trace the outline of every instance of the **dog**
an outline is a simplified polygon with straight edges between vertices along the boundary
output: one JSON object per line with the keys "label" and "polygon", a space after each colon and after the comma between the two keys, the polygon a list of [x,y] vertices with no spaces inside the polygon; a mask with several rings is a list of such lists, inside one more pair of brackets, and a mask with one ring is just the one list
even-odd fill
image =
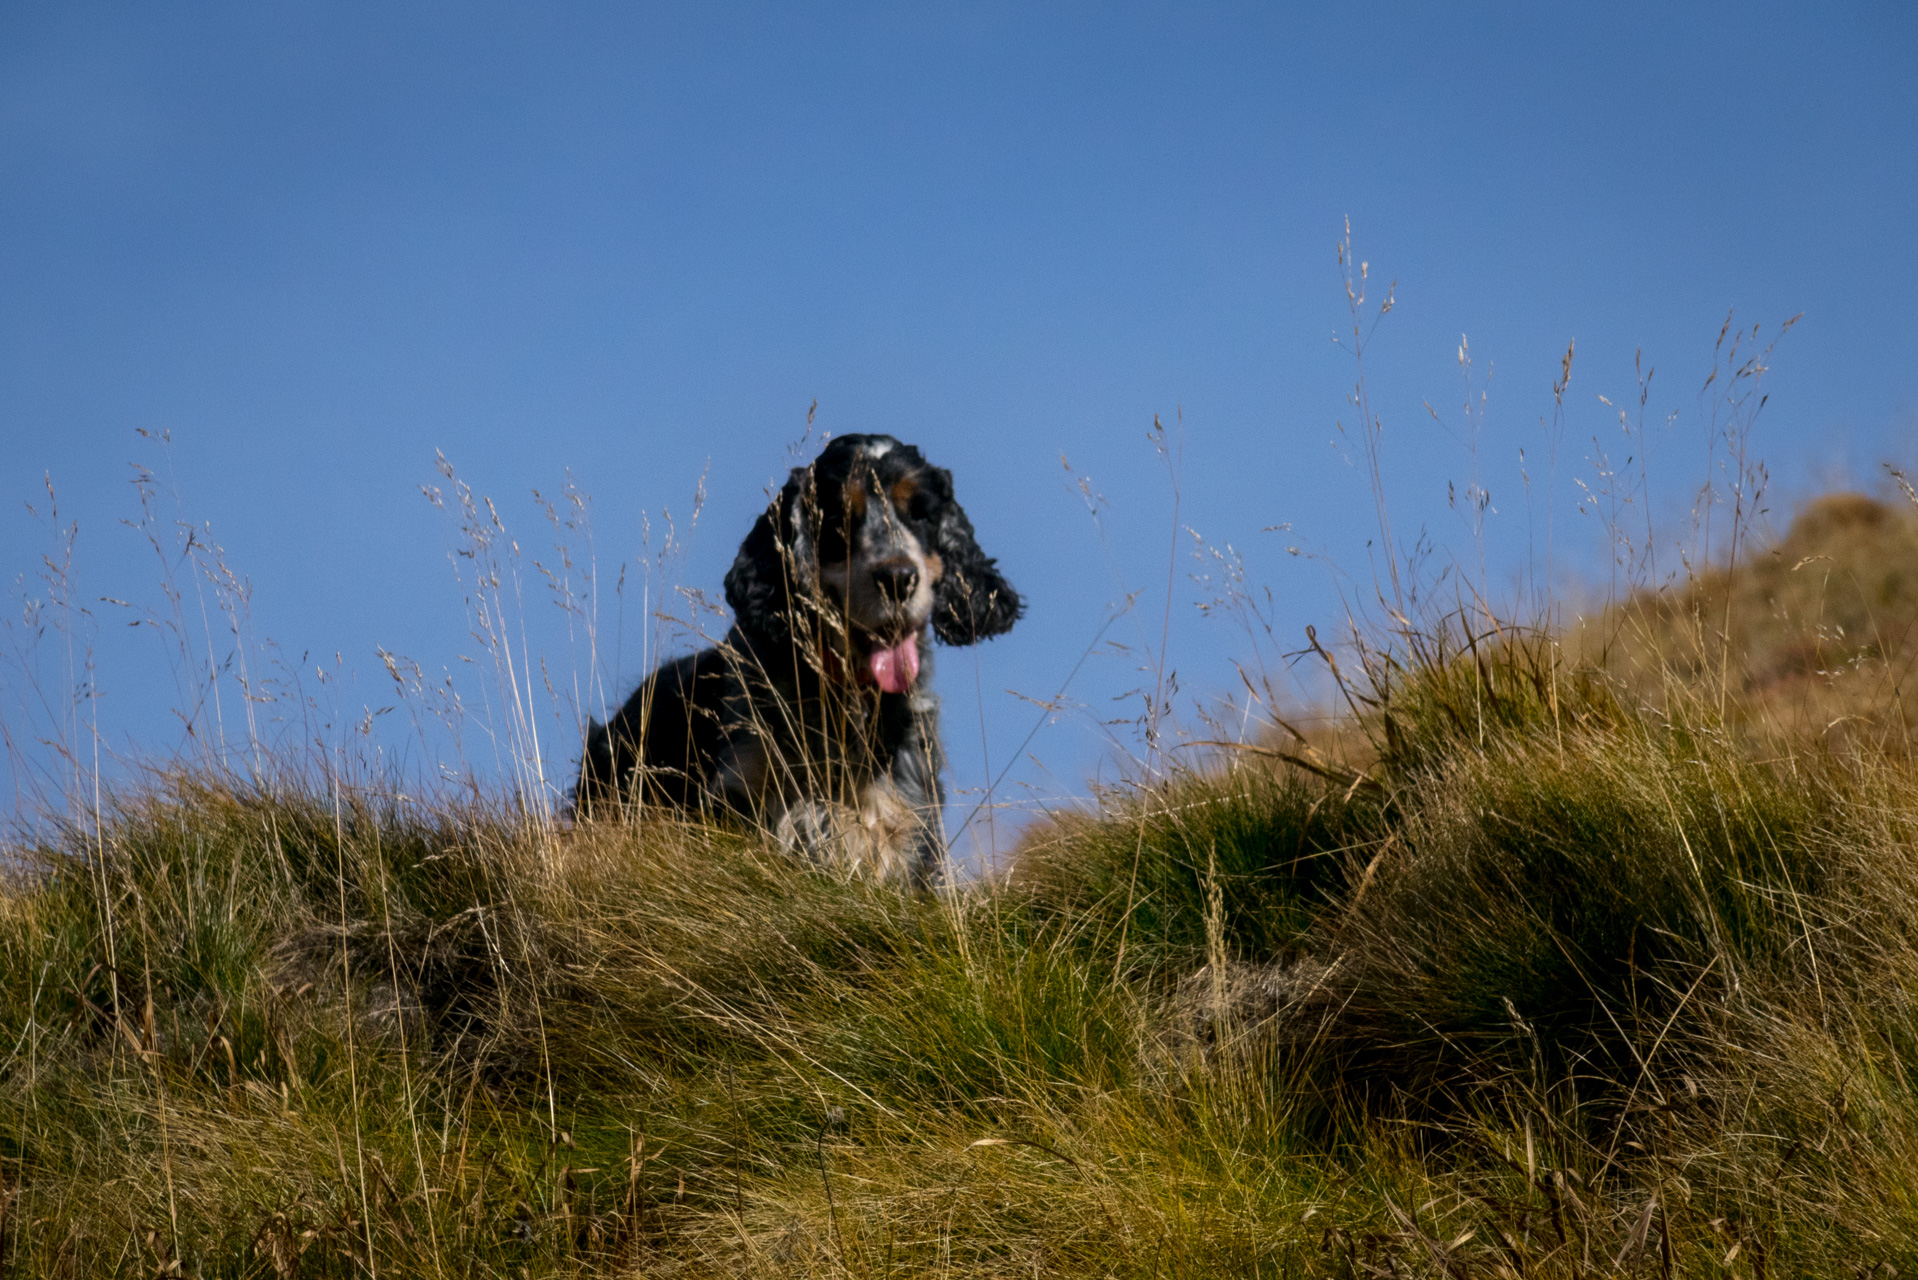
{"label": "dog", "polygon": [[885,434],[860,434],[833,438],[810,465],[795,468],[746,537],[723,584],[735,621],[721,643],[659,666],[606,724],[590,724],[573,801],[578,817],[635,816],[649,806],[738,819],[774,833],[784,847],[816,862],[924,886],[945,864],[943,754],[938,731],[938,701],[931,687],[933,637],[949,645],[967,645],[1008,632],[1024,613],[1024,601],[980,547],[946,470],[929,465],[918,449]]}

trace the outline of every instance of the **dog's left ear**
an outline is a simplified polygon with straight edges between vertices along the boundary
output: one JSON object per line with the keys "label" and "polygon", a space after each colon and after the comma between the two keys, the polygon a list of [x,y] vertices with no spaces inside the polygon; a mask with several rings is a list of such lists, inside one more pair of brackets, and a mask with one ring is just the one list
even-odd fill
{"label": "dog's left ear", "polygon": [[1024,602],[978,545],[968,517],[954,499],[950,472],[928,467],[926,486],[938,497],[933,522],[933,550],[942,560],[943,571],[936,586],[932,624],[938,638],[948,645],[966,645],[1008,632],[1024,611]]}

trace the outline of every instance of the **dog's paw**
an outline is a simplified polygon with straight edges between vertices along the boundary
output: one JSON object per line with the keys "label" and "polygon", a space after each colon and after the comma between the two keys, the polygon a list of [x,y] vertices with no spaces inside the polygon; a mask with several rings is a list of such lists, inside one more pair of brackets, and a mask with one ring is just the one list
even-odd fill
{"label": "dog's paw", "polygon": [[923,817],[906,804],[890,784],[881,781],[866,788],[857,807],[818,799],[797,802],[783,812],[774,829],[782,850],[813,865],[849,877],[865,877],[880,881],[907,880],[923,873],[921,845],[927,836]]}
{"label": "dog's paw", "polygon": [[786,809],[776,824],[775,836],[782,849],[790,855],[820,868],[838,863],[837,852],[845,822],[841,807],[825,801],[813,800],[798,803]]}

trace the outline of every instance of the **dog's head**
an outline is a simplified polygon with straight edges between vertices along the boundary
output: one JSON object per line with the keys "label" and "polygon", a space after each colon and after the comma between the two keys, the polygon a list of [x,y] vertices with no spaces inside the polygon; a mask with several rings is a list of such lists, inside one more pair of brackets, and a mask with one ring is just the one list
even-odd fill
{"label": "dog's head", "polygon": [[1006,632],[1024,611],[1019,596],[977,544],[970,521],[954,499],[950,472],[929,465],[916,448],[886,435],[849,435],[834,439],[811,465],[793,469],[783,489],[748,535],[724,584],[738,624],[753,636],[781,640],[792,637],[802,612],[823,620],[829,634],[821,639],[821,658],[829,674],[849,673],[853,681],[897,693],[912,687],[919,668],[918,637],[929,626],[945,644],[964,645]]}

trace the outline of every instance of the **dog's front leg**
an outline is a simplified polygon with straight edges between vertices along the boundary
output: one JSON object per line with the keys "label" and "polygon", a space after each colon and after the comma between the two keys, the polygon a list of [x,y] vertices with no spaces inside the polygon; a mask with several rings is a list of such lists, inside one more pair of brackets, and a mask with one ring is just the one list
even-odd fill
{"label": "dog's front leg", "polygon": [[938,732],[938,701],[929,692],[914,691],[911,726],[891,762],[890,777],[900,799],[916,818],[907,853],[908,875],[915,886],[923,887],[935,883],[945,868],[947,849],[943,818],[945,795],[943,780],[944,759]]}

